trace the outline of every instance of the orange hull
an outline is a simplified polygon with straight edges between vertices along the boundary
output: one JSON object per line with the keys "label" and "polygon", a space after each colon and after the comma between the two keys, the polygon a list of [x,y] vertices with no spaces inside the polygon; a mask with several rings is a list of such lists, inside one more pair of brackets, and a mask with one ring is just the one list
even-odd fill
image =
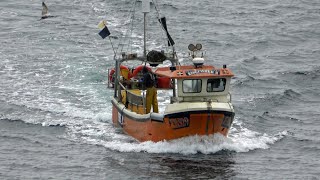
{"label": "orange hull", "polygon": [[140,141],[152,141],[156,142],[164,140],[170,140],[179,138],[187,136],[198,135],[208,135],[216,133],[220,133],[226,136],[227,135],[235,113],[229,112],[207,111],[187,112],[164,115],[163,121],[155,120],[150,118],[141,120],[130,117],[125,115],[121,115],[116,107],[113,105],[112,113],[114,126],[115,125],[123,128],[124,132],[131,136]]}

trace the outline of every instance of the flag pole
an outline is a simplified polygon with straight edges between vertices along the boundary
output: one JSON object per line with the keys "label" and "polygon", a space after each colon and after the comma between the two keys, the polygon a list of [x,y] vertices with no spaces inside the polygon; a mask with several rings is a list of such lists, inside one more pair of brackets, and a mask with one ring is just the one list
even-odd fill
{"label": "flag pole", "polygon": [[107,24],[105,20],[102,20],[98,25],[99,28],[103,30],[99,32],[99,35],[104,39],[106,37],[108,37],[112,47],[114,53],[114,57],[116,57],[116,52],[110,37],[110,33],[111,34],[107,27]]}
{"label": "flag pole", "polygon": [[116,51],[115,50],[112,42],[110,36],[108,37],[112,47],[114,53],[114,57],[116,57]]}

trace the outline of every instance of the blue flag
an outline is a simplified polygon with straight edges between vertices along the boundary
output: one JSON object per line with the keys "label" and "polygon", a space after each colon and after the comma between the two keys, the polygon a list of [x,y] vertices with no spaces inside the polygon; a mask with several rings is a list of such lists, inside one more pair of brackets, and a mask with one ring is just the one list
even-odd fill
{"label": "blue flag", "polygon": [[111,34],[106,25],[104,28],[105,29],[102,29],[99,33],[99,34],[103,39],[107,37]]}

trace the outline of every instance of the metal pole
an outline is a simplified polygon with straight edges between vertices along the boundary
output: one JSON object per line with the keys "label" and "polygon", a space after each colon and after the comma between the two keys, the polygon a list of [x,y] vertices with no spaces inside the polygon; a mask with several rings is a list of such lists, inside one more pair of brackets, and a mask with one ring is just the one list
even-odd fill
{"label": "metal pole", "polygon": [[107,85],[108,88],[110,88],[110,83],[109,78],[110,80],[109,68],[107,71],[108,76],[107,81],[108,84]]}
{"label": "metal pole", "polygon": [[145,59],[146,57],[146,53],[147,55],[146,50],[146,15],[149,11],[150,13],[150,0],[142,0],[142,11],[144,14],[144,50],[143,55]]}
{"label": "metal pole", "polygon": [[144,12],[144,52],[143,56],[146,57],[146,16],[147,12]]}
{"label": "metal pole", "polygon": [[116,52],[112,43],[110,36],[109,35],[109,40],[111,44],[112,48],[114,52],[114,56],[116,56]]}
{"label": "metal pole", "polygon": [[176,79],[172,79],[173,93],[173,97],[176,97],[176,82],[175,84]]}
{"label": "metal pole", "polygon": [[144,114],[148,114],[146,112],[146,91],[144,90],[142,90],[143,102],[143,108]]}
{"label": "metal pole", "polygon": [[119,78],[118,80],[119,76],[119,62],[116,58],[115,60],[115,73],[114,88],[114,96],[116,99],[117,96],[118,86]]}

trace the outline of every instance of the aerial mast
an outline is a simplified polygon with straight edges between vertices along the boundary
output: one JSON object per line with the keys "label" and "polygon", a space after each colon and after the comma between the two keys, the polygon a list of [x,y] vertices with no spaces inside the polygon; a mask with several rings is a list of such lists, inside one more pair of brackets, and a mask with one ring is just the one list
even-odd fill
{"label": "aerial mast", "polygon": [[143,55],[146,59],[146,16],[148,12],[149,14],[150,10],[150,0],[142,0],[142,11],[144,14],[144,50]]}

